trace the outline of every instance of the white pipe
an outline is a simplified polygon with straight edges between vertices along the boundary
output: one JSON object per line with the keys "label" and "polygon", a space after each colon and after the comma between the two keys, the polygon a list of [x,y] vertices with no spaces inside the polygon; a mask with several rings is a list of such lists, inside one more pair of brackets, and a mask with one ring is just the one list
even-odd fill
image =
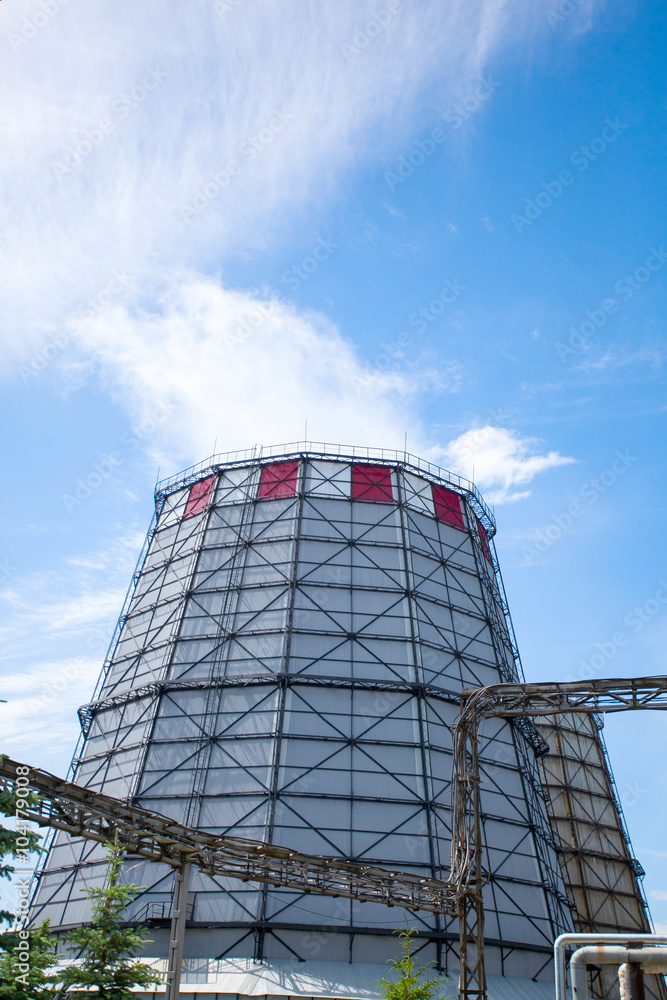
{"label": "white pipe", "polygon": [[588,943],[631,944],[640,942],[647,945],[667,945],[667,936],[660,936],[647,933],[621,934],[566,933],[559,936],[554,943],[554,955],[555,977],[556,1000],[566,1000],[566,969],[565,948],[571,945],[583,945]]}
{"label": "white pipe", "polygon": [[618,966],[628,961],[628,949],[619,945],[588,945],[575,951],[570,960],[570,972],[572,995],[573,1000],[588,1000],[587,968],[588,964],[612,964]]}
{"label": "white pipe", "polygon": [[660,972],[667,964],[667,948],[638,948],[630,949],[626,947],[609,945],[589,945],[575,951],[570,961],[570,971],[573,1000],[588,1000],[587,966],[592,964],[603,965],[619,965],[629,963],[640,965],[644,971]]}

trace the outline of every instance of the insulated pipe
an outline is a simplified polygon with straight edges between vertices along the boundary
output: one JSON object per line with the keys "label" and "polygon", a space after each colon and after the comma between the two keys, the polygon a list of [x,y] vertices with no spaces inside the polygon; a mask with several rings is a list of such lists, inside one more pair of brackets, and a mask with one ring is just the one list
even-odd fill
{"label": "insulated pipe", "polygon": [[618,973],[620,994],[621,1000],[644,1000],[645,994],[642,973],[661,974],[667,973],[667,958],[665,958],[665,949],[647,949],[646,954],[642,956],[641,964],[625,963],[619,967]]}
{"label": "insulated pipe", "polygon": [[631,988],[628,975],[630,966],[627,962],[619,966],[618,974],[619,982],[620,1000],[631,1000]]}
{"label": "insulated pipe", "polygon": [[645,1000],[643,973],[639,966],[634,964],[626,963],[619,967],[618,973],[619,979],[619,987],[621,1000]]}
{"label": "insulated pipe", "polygon": [[640,948],[630,949],[626,947],[609,945],[590,945],[576,950],[570,961],[570,971],[573,1000],[588,1000],[587,966],[591,964],[608,965],[620,965],[628,963],[640,966],[646,971],[659,973],[667,966],[667,948]]}
{"label": "insulated pipe", "polygon": [[555,984],[556,1000],[566,1000],[566,991],[567,987],[565,949],[570,945],[599,944],[607,943],[612,944],[624,944],[667,945],[667,936],[659,936],[648,933],[608,934],[578,933],[566,933],[559,936],[554,943]]}

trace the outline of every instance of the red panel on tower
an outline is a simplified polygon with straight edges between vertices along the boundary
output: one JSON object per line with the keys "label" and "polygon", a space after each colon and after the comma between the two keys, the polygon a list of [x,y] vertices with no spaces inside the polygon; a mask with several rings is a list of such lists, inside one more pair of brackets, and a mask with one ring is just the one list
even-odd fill
{"label": "red panel on tower", "polygon": [[196,483],[191,487],[185,509],[184,518],[199,514],[207,508],[210,496],[212,492],[216,476],[211,476]]}
{"label": "red panel on tower", "polygon": [[352,499],[358,500],[393,503],[393,493],[391,475],[391,469],[385,466],[358,464],[352,464]]}
{"label": "red panel on tower", "polygon": [[465,530],[465,525],[461,505],[460,495],[444,487],[435,484],[432,486],[435,511],[437,519],[458,529]]}
{"label": "red panel on tower", "polygon": [[293,460],[262,466],[258,495],[260,499],[269,499],[287,497],[292,497],[296,495],[299,461]]}
{"label": "red panel on tower", "polygon": [[477,518],[477,523],[481,545],[485,556],[490,562],[492,561],[486,530],[479,520]]}

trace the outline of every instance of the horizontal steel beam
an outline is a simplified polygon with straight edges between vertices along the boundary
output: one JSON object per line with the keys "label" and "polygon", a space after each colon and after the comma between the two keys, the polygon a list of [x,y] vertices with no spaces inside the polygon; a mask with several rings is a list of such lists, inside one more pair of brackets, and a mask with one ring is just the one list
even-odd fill
{"label": "horizontal steel beam", "polygon": [[127,853],[180,868],[185,860],[208,874],[264,883],[295,890],[438,913],[456,914],[456,896],[452,886],[440,880],[331,858],[309,855],[266,843],[229,837],[218,837],[180,824],[168,818],[119,801],[5,757],[0,763],[0,787],[12,792],[33,791],[40,796],[39,803],[16,810],[19,817],[87,839],[103,843],[112,839],[117,831]]}
{"label": "horizontal steel beam", "polygon": [[563,713],[584,713],[593,714],[632,710],[667,708],[667,675],[640,678],[604,679],[562,683],[536,684],[497,684],[482,689],[464,690],[461,696],[462,704],[474,708],[477,716],[485,718],[523,716],[535,717]]}

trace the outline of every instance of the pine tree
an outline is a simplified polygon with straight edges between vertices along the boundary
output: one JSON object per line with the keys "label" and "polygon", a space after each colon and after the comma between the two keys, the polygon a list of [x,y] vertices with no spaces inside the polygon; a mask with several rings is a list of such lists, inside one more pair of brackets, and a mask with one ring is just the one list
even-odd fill
{"label": "pine tree", "polygon": [[25,931],[15,931],[4,934],[0,939],[0,948],[4,952],[0,958],[0,1000],[53,1000],[55,988],[60,978],[48,971],[56,964],[55,943],[49,929],[48,919],[37,928],[29,928]]}
{"label": "pine tree", "polygon": [[96,987],[99,1000],[136,1000],[136,995],[131,992],[132,987],[147,987],[162,982],[161,976],[150,966],[135,960],[134,953],[149,943],[144,929],[122,926],[125,911],[141,889],[133,884],[123,884],[119,880],[123,854],[117,835],[113,843],[107,843],[108,870],[104,887],[84,890],[93,903],[92,921],[90,925],[77,928],[65,936],[65,941],[76,952],[83,952],[82,961],[65,969],[61,978],[69,996],[77,997],[87,994],[91,987]]}
{"label": "pine tree", "polygon": [[377,983],[382,997],[386,1000],[438,1000],[440,985],[437,979],[427,977],[430,971],[428,965],[417,965],[414,960],[412,952],[412,938],[418,934],[417,929],[408,927],[406,920],[406,926],[396,932],[401,939],[402,957],[387,961],[398,975],[396,980],[380,979]]}

